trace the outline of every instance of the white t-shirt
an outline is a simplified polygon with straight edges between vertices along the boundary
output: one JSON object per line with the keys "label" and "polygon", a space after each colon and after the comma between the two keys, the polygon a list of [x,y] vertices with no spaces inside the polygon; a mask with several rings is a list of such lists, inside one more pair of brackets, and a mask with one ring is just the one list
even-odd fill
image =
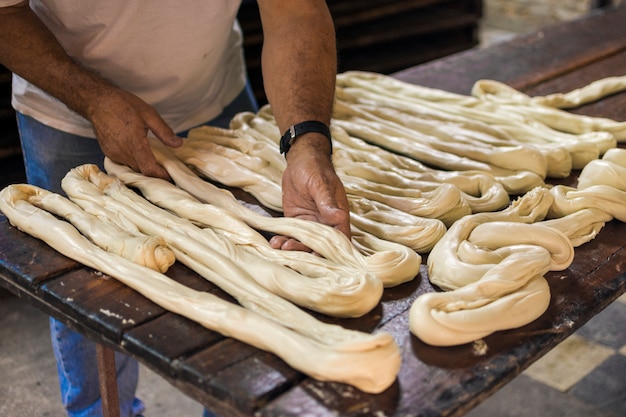
{"label": "white t-shirt", "polygon": [[[124,89],[133,93],[154,106],[175,132],[183,131],[215,118],[245,87],[245,74],[241,31],[236,21],[240,0],[44,0],[32,0],[29,5],[57,38],[68,54],[78,62]],[[13,91],[12,104],[16,110],[56,129],[86,137],[95,137],[90,123],[57,100],[18,76],[14,76],[12,86]],[[17,0],[0,0],[0,6],[10,5]]]}

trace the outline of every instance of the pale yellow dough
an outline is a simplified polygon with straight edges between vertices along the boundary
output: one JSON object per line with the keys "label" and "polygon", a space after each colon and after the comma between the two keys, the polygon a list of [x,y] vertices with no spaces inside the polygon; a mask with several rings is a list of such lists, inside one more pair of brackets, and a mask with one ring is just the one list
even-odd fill
{"label": "pale yellow dough", "polygon": [[[173,251],[167,246],[165,239],[159,236],[151,236],[142,234],[131,222],[109,220],[115,215],[98,207],[92,207],[91,214],[84,211],[65,197],[28,184],[16,184],[6,189],[4,200],[0,204],[6,208],[7,201],[26,201],[33,206],[49,212],[66,219],[70,222],[84,235],[97,245],[107,251],[121,256],[141,265],[163,273],[176,261]],[[28,225],[28,229],[23,229],[24,232],[31,234],[38,224],[34,223]]]}
{"label": "pale yellow dough", "polygon": [[[276,148],[280,136],[270,106],[263,106],[257,114],[241,113],[234,118],[229,129],[204,127],[192,130],[184,146],[173,152],[152,139],[154,154],[177,184],[148,178],[106,160],[107,170],[122,181],[88,169],[63,181],[69,196],[93,217],[76,214],[71,203],[25,188],[4,189],[0,207],[17,227],[28,227],[27,217],[49,227],[23,230],[50,241],[55,249],[121,280],[169,309],[199,321],[203,325],[275,353],[294,367],[316,378],[350,383],[368,392],[380,392],[392,383],[401,363],[398,349],[389,334],[368,335],[322,324],[293,305],[341,317],[355,317],[370,311],[380,300],[382,289],[412,280],[419,272],[421,258],[417,252],[429,252],[428,265],[429,279],[442,290],[418,296],[409,311],[409,330],[426,343],[445,346],[472,342],[499,330],[522,326],[542,315],[550,302],[550,288],[543,276],[546,272],[566,269],[573,260],[574,248],[594,238],[610,219],[626,220],[626,150],[615,148],[618,141],[626,140],[626,123],[559,111],[626,89],[626,76],[602,80],[569,93],[532,98],[497,81],[481,80],[475,84],[472,97],[411,85],[380,74],[354,71],[338,75],[332,129],[335,168],[347,191],[351,214],[352,242],[333,228],[294,219],[265,217],[241,205],[229,192],[217,188],[197,175],[247,190],[269,208],[281,211],[280,178],[287,164]],[[235,297],[242,308],[192,291],[153,271],[148,274],[150,284],[138,278],[144,271],[96,248],[67,223],[55,219],[41,209],[69,218],[95,242],[128,257],[129,237],[117,250],[91,228],[91,218],[107,218],[114,230],[129,228],[136,235],[161,235],[179,260]],[[322,256],[273,250],[254,229],[295,237]],[[573,169],[582,169],[577,188],[545,185],[545,178],[566,178]],[[158,270],[166,270],[169,261],[155,259],[139,260]],[[124,187],[122,182],[138,190],[159,209]],[[507,207],[510,195],[523,195]],[[255,275],[237,266],[244,263]]]}
{"label": "pale yellow dough", "polygon": [[[317,379],[345,382],[367,392],[376,393],[383,391],[395,380],[400,364],[399,351],[392,337],[386,333],[368,334],[344,329],[339,326],[322,323],[286,302],[269,296],[250,282],[234,280],[229,289],[247,309],[225,301],[208,293],[192,290],[160,273],[102,249],[92,243],[70,224],[31,204],[28,200],[28,194],[10,185],[0,193],[0,207],[13,225],[44,241],[57,251],[88,266],[114,277],[168,310],[196,321],[206,327],[276,354],[293,367]],[[175,248],[178,257],[210,279],[228,285],[230,279],[224,279],[220,274],[224,267],[218,265],[216,270],[209,269],[196,258],[213,258],[212,266],[220,262],[220,253],[207,253],[206,247],[201,254],[187,254]],[[100,176],[106,188],[117,183]],[[92,167],[87,174],[94,180],[99,180]],[[222,256],[221,261],[228,265],[229,260]],[[130,208],[124,211],[124,215],[131,212]]]}
{"label": "pale yellow dough", "polygon": [[[421,257],[408,247],[393,242],[381,241],[376,243],[376,249],[368,256],[363,255],[342,233],[333,228],[318,223],[285,217],[274,218],[263,216],[238,203],[229,192],[222,190],[203,180],[169,152],[162,144],[152,141],[153,151],[159,162],[166,168],[178,187],[185,190],[199,200],[226,210],[254,228],[296,238],[317,253],[325,258],[344,265],[372,272],[376,271],[376,276],[387,286],[394,286],[414,279],[419,271]],[[371,235],[367,242],[373,242],[379,239]]]}
{"label": "pale yellow dough", "polygon": [[422,340],[433,345],[453,345],[470,342],[499,330],[519,327],[542,315],[550,302],[549,288],[542,275],[551,270],[562,270],[568,267],[574,256],[573,247],[583,244],[594,238],[607,221],[615,219],[626,221],[626,185],[623,181],[623,164],[626,160],[626,150],[616,149],[606,155],[606,160],[592,161],[578,177],[584,186],[579,189],[557,185],[551,189],[539,188],[523,196],[509,208],[497,213],[482,213],[469,216],[455,223],[435,246],[428,259],[430,281],[448,292],[429,293],[419,297],[412,306],[409,317],[411,331]]}
{"label": "pale yellow dough", "polygon": [[409,320],[411,332],[427,343],[440,346],[457,345],[473,341],[500,330],[518,327],[528,323],[543,314],[549,303],[550,290],[542,275],[551,270],[562,270],[568,267],[574,256],[574,249],[568,237],[559,231],[535,222],[543,219],[552,201],[552,197],[547,189],[537,188],[518,200],[508,209],[495,213],[481,213],[465,217],[454,224],[436,245],[428,259],[429,279],[447,292],[426,293],[416,299],[410,311]]}

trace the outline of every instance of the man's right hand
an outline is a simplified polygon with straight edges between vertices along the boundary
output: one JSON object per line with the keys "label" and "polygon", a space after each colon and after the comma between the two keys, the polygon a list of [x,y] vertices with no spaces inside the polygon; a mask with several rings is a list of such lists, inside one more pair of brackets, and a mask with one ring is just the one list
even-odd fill
{"label": "man's right hand", "polygon": [[158,164],[150,148],[147,137],[150,132],[164,144],[173,147],[178,147],[182,145],[182,139],[175,134],[154,108],[136,96],[120,89],[114,88],[110,88],[95,102],[91,103],[87,109],[86,116],[92,123],[98,142],[105,155],[115,162],[126,165],[136,171],[149,176],[157,177],[169,180],[170,178],[166,170]]}
{"label": "man's right hand", "polygon": [[179,146],[183,143],[152,107],[138,97],[120,89],[70,58],[54,36],[30,8],[27,0],[13,6],[0,8],[0,62],[14,73],[22,77],[58,99],[70,108],[90,121],[93,125],[96,136],[104,154],[117,163],[125,164],[138,171],[148,175],[169,179],[169,175],[157,162],[148,145],[147,135],[149,131],[165,144],[171,146]]}

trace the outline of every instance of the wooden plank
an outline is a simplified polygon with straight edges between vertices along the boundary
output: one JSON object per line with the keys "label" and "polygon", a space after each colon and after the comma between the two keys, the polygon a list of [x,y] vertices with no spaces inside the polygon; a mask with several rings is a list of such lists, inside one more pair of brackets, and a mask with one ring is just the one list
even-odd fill
{"label": "wooden plank", "polygon": [[[391,20],[387,19],[373,21],[360,25],[345,27],[337,26],[338,51],[344,53],[352,49],[368,47],[374,47],[391,43],[398,43],[405,38],[415,38],[419,35],[424,36],[430,35],[431,38],[445,40],[445,33],[452,30],[465,27],[477,27],[478,16],[452,9],[437,9],[424,13],[420,10],[401,15]],[[424,43],[420,45],[421,49],[430,49],[434,46]],[[467,39],[477,41],[477,36],[471,36]],[[411,55],[408,50],[405,55]],[[448,42],[452,44],[449,38]]]}
{"label": "wooden plank", "polygon": [[[252,415],[253,411],[262,408],[270,399],[280,395],[305,376],[290,367],[275,355],[260,351],[251,346],[232,339],[224,339],[218,343],[186,359],[182,359],[175,364],[180,373],[179,380],[186,381],[200,387],[213,398],[223,403],[218,406],[225,406],[238,410],[243,415]],[[211,408],[211,403],[204,403]]]}
{"label": "wooden plank", "polygon": [[[183,359],[224,339],[224,337],[218,333],[209,330],[187,318],[168,312],[152,320],[139,323],[131,329],[125,329],[122,342],[126,351],[145,360],[152,367],[160,373],[172,376],[178,375],[178,363]],[[207,292],[234,303],[236,302],[232,297],[180,263],[175,263],[166,273],[169,277],[186,286],[197,291]]]}
{"label": "wooden plank", "polygon": [[[549,79],[530,87],[524,89],[526,93],[532,96],[538,96],[564,92],[585,86],[601,78],[620,76],[626,75],[626,39],[624,43],[625,48],[602,58],[602,60],[591,62],[587,65],[574,68],[556,78]],[[604,98],[597,103],[603,105],[611,98]],[[605,106],[604,111],[610,111],[610,106]],[[620,113],[623,117],[624,112],[622,107]]]}
{"label": "wooden plank", "polygon": [[388,18],[416,10],[432,9],[433,8],[458,8],[469,9],[468,5],[472,7],[476,6],[473,1],[427,0],[404,0],[394,1],[368,0],[360,0],[354,1],[337,0],[333,1],[327,1],[329,9],[337,26],[344,26],[362,22]]}
{"label": "wooden plank", "polygon": [[139,324],[151,320],[166,311],[135,291],[109,276],[87,268],[83,268],[44,282],[40,289],[40,297],[50,304],[54,306],[66,316],[92,329],[104,338],[116,344],[120,344],[123,332]]}
{"label": "wooden plank", "polygon": [[479,79],[490,79],[505,82],[515,88],[526,89],[545,81],[559,77],[572,71],[618,53],[626,48],[626,27],[623,23],[626,19],[626,6],[614,8],[612,13],[595,12],[584,18],[571,22],[554,25],[534,33],[517,37],[510,41],[482,49],[473,49],[439,60],[393,74],[396,78],[412,83],[441,89],[462,94],[469,94],[475,81]]}
{"label": "wooden plank", "polygon": [[[223,341],[224,336],[216,332],[209,330],[187,318],[168,312],[150,321],[139,322],[131,329],[123,329],[123,344],[126,351],[144,360],[156,371],[163,375],[172,376],[178,375],[186,359],[200,351],[211,348],[211,346]],[[183,265],[177,262],[167,271],[166,275],[178,282],[194,290],[210,293],[220,298],[233,303],[238,303],[234,298]]]}
{"label": "wooden plank", "polygon": [[222,341],[199,352],[187,359],[177,364],[179,374],[182,379],[202,388],[212,395],[222,401],[233,403],[234,399],[230,398],[227,391],[215,386],[211,383],[212,379],[224,369],[254,354],[257,350],[251,346],[233,339],[225,339]]}
{"label": "wooden plank", "polygon": [[271,399],[281,394],[300,380],[305,376],[293,369],[275,355],[263,352],[258,352],[218,372],[211,380],[211,386],[215,388],[215,391],[227,394],[227,401],[247,415],[251,415],[257,410],[262,408]]}
{"label": "wooden plank", "polygon": [[[293,417],[303,415],[306,409],[306,417],[336,417],[340,414],[326,406],[315,397],[305,387],[299,385],[283,394],[277,401],[271,402],[265,407],[254,415],[261,417]],[[378,415],[385,416],[393,415],[390,413],[382,413]]]}
{"label": "wooden plank", "polygon": [[201,350],[224,339],[222,335],[216,332],[210,331],[195,322],[181,316],[169,312],[129,330],[124,333],[122,342],[126,351],[144,360],[148,365],[162,373],[173,377],[178,375],[178,363],[188,357]]}
{"label": "wooden plank", "polygon": [[477,43],[473,40],[476,29],[473,24],[469,23],[467,25],[440,32],[435,35],[429,34],[410,37],[385,44],[376,45],[375,49],[340,49],[338,63],[340,72],[351,70],[358,70],[376,72],[384,74],[388,74],[405,67],[419,64],[473,47]]}
{"label": "wooden plank", "polygon": [[365,30],[369,24],[385,21],[390,21],[407,16],[412,16],[416,26],[426,25],[422,31],[439,31],[437,24],[444,24],[445,15],[441,13],[449,13],[455,16],[471,16],[476,21],[482,14],[482,2],[474,0],[415,0],[385,1],[377,0],[341,1],[327,2],[337,29],[354,26],[360,26]]}
{"label": "wooden plank", "polygon": [[79,267],[78,263],[59,254],[43,242],[24,233],[10,225],[6,216],[0,214],[0,265],[6,268],[6,273],[11,275],[12,280],[26,288],[38,287],[39,283],[47,279]]}
{"label": "wooden plank", "polygon": [[[593,62],[585,66],[576,68],[569,72],[557,78],[551,79],[526,89],[524,93],[534,96],[541,96],[559,92],[567,92],[582,87],[602,78],[626,75],[626,50],[622,50],[612,55],[607,57],[600,61]],[[626,94],[617,94],[593,103],[569,110],[573,113],[582,114],[599,117],[605,117],[620,121],[626,120],[626,115],[624,111],[626,107]]]}

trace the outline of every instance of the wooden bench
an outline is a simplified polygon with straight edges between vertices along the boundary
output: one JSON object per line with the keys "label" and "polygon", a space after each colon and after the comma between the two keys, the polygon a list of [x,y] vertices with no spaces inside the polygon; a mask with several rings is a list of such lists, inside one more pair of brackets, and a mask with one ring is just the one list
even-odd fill
{"label": "wooden bench", "polygon": [[[547,275],[553,295],[548,311],[537,320],[521,328],[496,333],[484,339],[487,351],[476,350],[472,344],[443,348],[426,345],[409,333],[408,326],[408,308],[418,295],[433,290],[424,267],[414,281],[386,291],[379,306],[361,319],[329,320],[362,331],[384,330],[393,334],[402,352],[402,366],[396,382],[381,395],[369,395],[342,384],[316,381],[291,368],[275,356],[203,328],[195,323],[168,312],[121,284],[60,255],[41,242],[11,227],[5,217],[0,217],[0,284],[45,312],[69,324],[101,345],[105,366],[109,349],[122,351],[138,359],[182,391],[222,416],[299,416],[306,412],[306,416],[460,416],[491,395],[621,295],[626,288],[626,224],[616,221],[609,222],[596,239],[578,248],[573,264],[565,271]],[[483,78],[499,80],[532,95],[569,91],[597,79],[626,73],[626,6],[595,13],[581,20],[559,25],[485,49],[474,49],[399,72],[394,76],[405,81],[466,94],[476,80]],[[626,120],[626,92],[574,110],[578,113]],[[177,263],[167,274],[190,287],[228,296]],[[562,183],[575,184],[574,175]]]}

